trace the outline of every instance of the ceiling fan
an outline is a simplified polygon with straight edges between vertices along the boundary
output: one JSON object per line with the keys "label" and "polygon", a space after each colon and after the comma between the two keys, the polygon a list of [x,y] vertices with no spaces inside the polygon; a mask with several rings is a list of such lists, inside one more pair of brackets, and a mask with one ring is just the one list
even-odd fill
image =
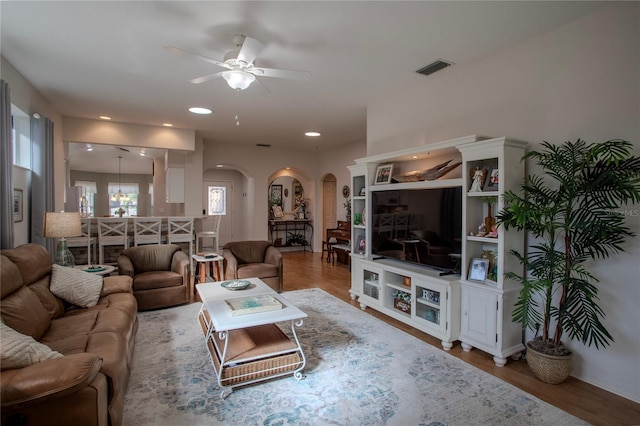
{"label": "ceiling fan", "polygon": [[243,90],[247,88],[256,80],[256,76],[265,77],[270,77],[301,80],[307,80],[311,78],[311,73],[303,71],[296,71],[259,67],[255,66],[254,61],[265,45],[258,40],[242,35],[233,35],[233,42],[238,48],[238,50],[229,52],[225,55],[223,62],[213,59],[170,45],[163,47],[171,52],[184,53],[194,56],[199,59],[226,69],[226,70],[193,79],[189,81],[194,84],[200,84],[209,80],[220,76],[225,79],[228,85],[232,88],[238,90]]}

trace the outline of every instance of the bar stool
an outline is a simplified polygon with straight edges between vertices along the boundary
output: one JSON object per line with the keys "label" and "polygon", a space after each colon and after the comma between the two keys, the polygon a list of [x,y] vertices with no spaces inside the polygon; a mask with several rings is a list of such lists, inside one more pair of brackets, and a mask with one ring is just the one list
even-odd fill
{"label": "bar stool", "polygon": [[193,273],[193,235],[194,217],[168,217],[168,229],[167,240],[169,244],[182,243],[189,242],[189,255],[191,266],[191,270]]}
{"label": "bar stool", "polygon": [[91,237],[91,219],[87,218],[81,218],[81,229],[82,237],[72,237],[66,239],[68,247],[87,247],[87,265],[92,265],[96,260],[96,253],[95,251],[97,239],[95,237]]}
{"label": "bar stool", "polygon": [[99,259],[99,264],[104,264],[104,247],[107,246],[122,245],[124,249],[128,248],[128,239],[127,228],[128,218],[98,218],[98,231]]}
{"label": "bar stool", "polygon": [[202,231],[196,233],[196,253],[200,253],[201,243],[204,248],[204,243],[202,240],[206,238],[213,238],[213,249],[214,253],[219,254],[219,229],[222,216],[217,214],[214,219],[213,231]]}
{"label": "bar stool", "polygon": [[147,244],[161,244],[161,236],[162,218],[147,217],[145,218],[136,217],[134,220],[134,246],[137,246]]}

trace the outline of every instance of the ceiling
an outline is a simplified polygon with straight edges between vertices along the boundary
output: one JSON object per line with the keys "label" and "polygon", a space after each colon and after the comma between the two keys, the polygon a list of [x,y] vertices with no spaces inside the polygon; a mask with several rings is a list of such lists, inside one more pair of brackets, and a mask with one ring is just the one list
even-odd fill
{"label": "ceiling", "polygon": [[[267,144],[289,149],[322,150],[341,144],[366,140],[366,105],[391,93],[410,88],[438,75],[424,76],[414,72],[439,58],[456,63],[439,74],[478,60],[601,8],[607,2],[492,2],[366,1],[220,2],[64,1],[1,1],[0,6],[1,54],[43,94],[63,116],[95,119],[105,114],[115,121],[159,126],[169,121],[177,128],[194,129],[208,141],[239,144]],[[196,86],[188,80],[222,70],[215,65],[162,48],[170,44],[220,61],[233,48],[233,34],[245,34],[266,44],[255,65],[311,72],[311,81],[298,81],[264,77],[244,91],[234,92],[221,77]],[[194,105],[214,109],[214,115],[200,116],[186,111]],[[309,129],[323,133],[315,139],[303,135]],[[241,125],[236,126],[236,113]]]}

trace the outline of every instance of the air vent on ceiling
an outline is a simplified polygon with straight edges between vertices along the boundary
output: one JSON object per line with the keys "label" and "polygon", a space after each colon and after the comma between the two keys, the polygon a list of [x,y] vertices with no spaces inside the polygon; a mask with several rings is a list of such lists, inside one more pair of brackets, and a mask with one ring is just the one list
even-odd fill
{"label": "air vent on ceiling", "polygon": [[255,145],[258,147],[271,147],[271,145],[270,144],[258,143]]}
{"label": "air vent on ceiling", "polygon": [[434,62],[416,71],[418,73],[422,74],[426,76],[445,68],[448,67],[454,63],[446,61],[439,59]]}

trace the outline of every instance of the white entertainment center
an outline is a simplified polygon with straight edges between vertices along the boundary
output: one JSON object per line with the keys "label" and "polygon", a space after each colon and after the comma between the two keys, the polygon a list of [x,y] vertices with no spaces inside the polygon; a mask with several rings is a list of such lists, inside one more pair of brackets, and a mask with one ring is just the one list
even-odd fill
{"label": "white entertainment center", "polygon": [[[521,161],[526,144],[502,138],[483,139],[473,135],[455,139],[356,160],[356,164],[349,167],[351,177],[353,214],[361,213],[362,223],[352,224],[352,268],[351,297],[358,300],[362,309],[370,307],[440,339],[444,349],[449,350],[458,339],[466,352],[475,347],[493,355],[495,364],[502,367],[510,356],[517,358],[523,349],[521,326],[511,321],[511,313],[518,289],[516,284],[503,278],[506,272],[520,270],[521,266],[508,254],[511,249],[524,249],[523,233],[500,230],[491,234],[489,229],[478,229],[488,214],[487,196],[493,200],[493,215],[502,208],[502,193],[516,187],[524,177],[524,165]],[[379,226],[380,213],[373,211],[372,197],[375,192],[434,188],[462,188],[462,228],[460,234],[459,253],[448,253],[459,264],[455,273],[387,256],[380,256],[372,251],[373,228]],[[393,164],[393,175],[411,175],[411,171],[422,171],[433,168],[446,162],[462,164],[436,180],[405,179],[410,181],[376,184],[376,169],[382,165]],[[469,279],[469,267],[473,262],[491,266],[493,273],[481,280]],[[470,191],[475,169],[484,170],[486,179],[493,173],[492,185],[485,184],[481,192]],[[400,243],[414,243],[410,238],[404,238]]]}

